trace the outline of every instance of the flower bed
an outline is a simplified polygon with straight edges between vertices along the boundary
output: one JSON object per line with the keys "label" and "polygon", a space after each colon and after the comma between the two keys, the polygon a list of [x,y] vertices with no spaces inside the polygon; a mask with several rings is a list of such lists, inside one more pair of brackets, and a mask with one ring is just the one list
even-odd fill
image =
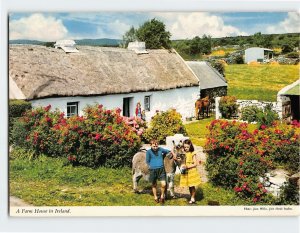
{"label": "flower bed", "polygon": [[239,123],[235,121],[230,122],[225,120],[214,120],[208,127],[209,133],[205,147],[208,155],[206,166],[209,178],[213,184],[229,188],[233,188],[238,195],[247,198],[251,198],[254,203],[268,197],[266,196],[267,191],[259,181],[259,177],[264,177],[265,173],[279,164],[285,166],[291,173],[296,172],[299,168],[298,147],[299,149],[299,123],[295,122],[291,125],[276,123],[269,127],[261,124],[260,128],[252,131],[248,130],[248,124],[244,123]]}
{"label": "flower bed", "polygon": [[63,112],[55,111],[50,111],[51,105],[44,108],[38,108],[31,111],[27,111],[21,119],[16,123],[12,133],[12,137],[14,145],[29,149],[34,151],[35,155],[44,154],[54,157],[62,156],[67,158],[69,162],[75,165],[83,165],[93,167],[104,165],[110,167],[116,167],[129,166],[133,155],[140,148],[141,142],[141,136],[143,132],[143,121],[136,119],[130,119],[124,118],[120,115],[121,109],[107,110],[101,105],[90,106],[85,109],[83,116],[76,116],[66,119]]}

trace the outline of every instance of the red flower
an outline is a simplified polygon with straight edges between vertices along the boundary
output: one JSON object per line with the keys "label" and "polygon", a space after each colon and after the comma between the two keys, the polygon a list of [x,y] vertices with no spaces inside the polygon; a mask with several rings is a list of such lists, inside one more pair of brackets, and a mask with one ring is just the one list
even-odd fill
{"label": "red flower", "polygon": [[50,104],[43,109],[47,112],[50,110],[51,106]]}
{"label": "red flower", "polygon": [[100,139],[101,135],[102,134],[96,133],[95,138],[96,142],[97,141]]}
{"label": "red flower", "polygon": [[265,125],[261,125],[261,127],[259,127],[263,130],[267,128],[267,126]]}
{"label": "red flower", "polygon": [[116,111],[117,114],[120,114],[122,110],[119,108],[117,108]]}

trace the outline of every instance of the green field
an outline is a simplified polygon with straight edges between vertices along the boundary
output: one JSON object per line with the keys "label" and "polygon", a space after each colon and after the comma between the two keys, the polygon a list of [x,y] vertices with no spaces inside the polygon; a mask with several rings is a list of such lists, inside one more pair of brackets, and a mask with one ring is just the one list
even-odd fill
{"label": "green field", "polygon": [[288,85],[299,79],[299,65],[261,65],[253,66],[245,64],[240,65],[229,65],[225,67],[225,72],[226,78],[228,82],[228,95],[236,96],[239,99],[249,99],[267,101],[276,101],[276,96],[279,90]]}
{"label": "green field", "polygon": [[[17,158],[10,160],[10,195],[18,197],[22,199],[26,202],[35,206],[146,206],[161,205],[154,202],[151,192],[151,184],[143,180],[140,185],[140,190],[144,191],[140,194],[136,194],[132,192],[132,187],[131,168],[125,168],[121,169],[99,168],[95,169],[84,167],[74,167],[70,165],[65,165],[65,162],[60,158],[49,158],[42,155],[40,158],[32,160],[21,158]],[[208,205],[209,201],[215,201],[222,205],[253,205],[253,203],[238,198],[232,190],[226,190],[222,188],[214,187],[210,183],[206,183],[199,186],[196,197],[198,205]],[[176,206],[180,206],[187,205],[187,200],[190,196],[186,194],[177,199],[167,200],[165,205]],[[175,179],[175,186],[179,186],[179,176],[177,175]]]}

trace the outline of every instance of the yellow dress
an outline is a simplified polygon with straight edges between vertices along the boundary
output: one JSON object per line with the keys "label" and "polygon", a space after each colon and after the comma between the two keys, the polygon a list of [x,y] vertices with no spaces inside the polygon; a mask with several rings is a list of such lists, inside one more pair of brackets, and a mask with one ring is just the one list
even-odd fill
{"label": "yellow dress", "polygon": [[[197,186],[201,183],[200,176],[198,172],[196,167],[186,170],[188,171],[187,174],[181,174],[180,181],[180,187],[186,187]],[[193,152],[187,152],[186,155],[186,164],[188,167],[192,165],[193,163],[193,156],[196,154]]]}

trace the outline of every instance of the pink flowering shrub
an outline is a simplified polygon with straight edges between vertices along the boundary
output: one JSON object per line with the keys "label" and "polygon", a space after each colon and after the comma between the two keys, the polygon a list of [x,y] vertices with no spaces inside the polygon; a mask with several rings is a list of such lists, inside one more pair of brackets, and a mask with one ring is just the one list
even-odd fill
{"label": "pink flowering shrub", "polygon": [[[141,143],[141,139],[139,135],[141,130],[135,125],[131,125],[120,115],[121,109],[109,110],[105,109],[102,105],[96,105],[85,108],[83,116],[76,116],[66,119],[63,113],[56,111],[51,113],[49,110],[51,106],[36,109],[27,112],[20,120],[19,128],[24,128],[27,133],[19,140],[15,140],[15,144],[33,150],[37,154],[44,154],[56,157],[61,156],[67,158],[69,162],[75,165],[82,165],[92,167],[104,165],[110,167],[114,167],[129,166],[133,156],[140,147]],[[21,144],[24,137],[27,143]]]}
{"label": "pink flowering shrub", "polygon": [[252,198],[253,202],[257,202],[265,198],[267,191],[259,181],[259,177],[264,177],[265,173],[276,165],[280,164],[284,166],[292,172],[298,171],[299,167],[298,151],[299,145],[299,126],[275,123],[270,127],[263,125],[259,128],[249,132],[247,123],[238,123],[234,121],[230,122],[225,120],[214,120],[208,127],[209,133],[205,147],[208,155],[206,166],[210,180],[214,184],[229,188],[233,188],[238,195],[247,198]]}

